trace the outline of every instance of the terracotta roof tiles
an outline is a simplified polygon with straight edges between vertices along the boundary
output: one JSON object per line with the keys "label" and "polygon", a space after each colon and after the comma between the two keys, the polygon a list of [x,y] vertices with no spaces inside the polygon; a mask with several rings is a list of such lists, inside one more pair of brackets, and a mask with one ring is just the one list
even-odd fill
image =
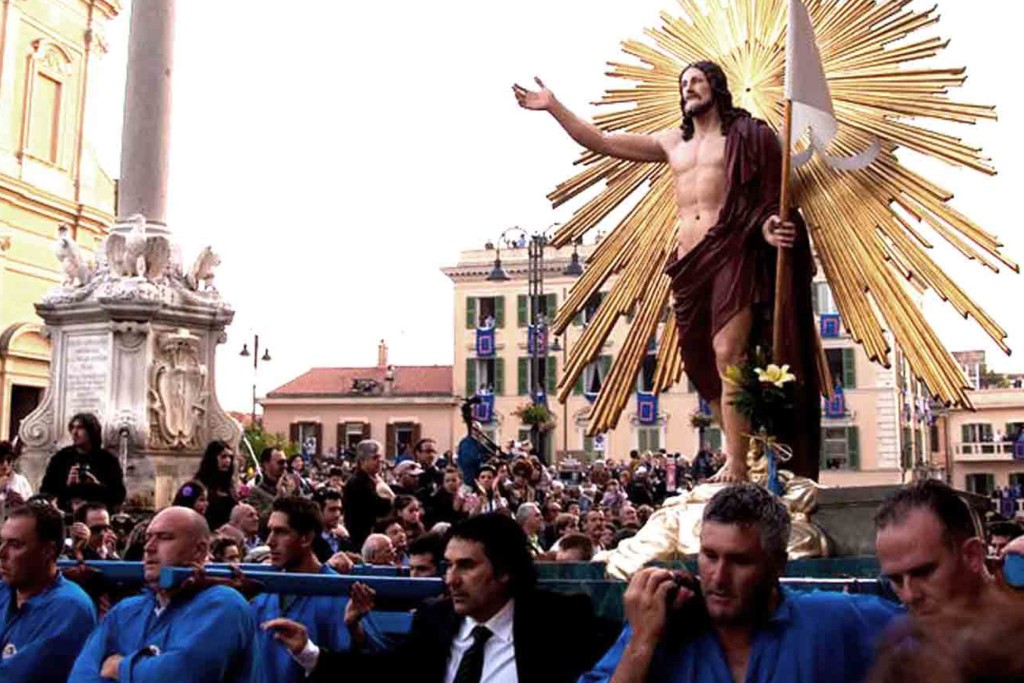
{"label": "terracotta roof tiles", "polygon": [[[360,368],[314,368],[269,393],[267,398],[305,396],[337,396],[356,397],[361,395],[380,396],[384,387],[386,369],[382,367],[364,367]],[[394,366],[394,384],[389,396],[423,396],[452,395],[453,389],[452,366]],[[353,389],[361,385],[363,389]]]}

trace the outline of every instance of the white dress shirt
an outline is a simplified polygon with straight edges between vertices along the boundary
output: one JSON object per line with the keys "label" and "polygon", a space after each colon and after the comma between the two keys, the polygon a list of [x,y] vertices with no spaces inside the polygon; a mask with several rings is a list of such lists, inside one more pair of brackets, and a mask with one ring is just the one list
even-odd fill
{"label": "white dress shirt", "polygon": [[456,636],[452,642],[445,679],[445,683],[453,683],[454,679],[463,656],[473,643],[472,631],[476,626],[483,625],[493,633],[484,646],[484,656],[481,683],[519,683],[516,665],[513,630],[514,616],[514,600],[509,600],[504,607],[485,623],[481,624],[470,617],[465,617]]}

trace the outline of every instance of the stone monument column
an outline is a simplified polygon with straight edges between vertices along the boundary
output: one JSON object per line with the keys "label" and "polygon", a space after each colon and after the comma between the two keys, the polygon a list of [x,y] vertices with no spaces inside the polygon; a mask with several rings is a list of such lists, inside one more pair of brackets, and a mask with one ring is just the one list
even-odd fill
{"label": "stone monument column", "polygon": [[133,0],[132,9],[118,220],[93,263],[87,263],[68,231],[62,228],[54,249],[68,278],[35,306],[52,340],[50,386],[40,406],[23,421],[19,433],[25,445],[21,470],[37,488],[50,456],[69,441],[66,425],[76,412],[95,412],[104,426],[104,446],[119,456],[126,476],[129,507],[153,508],[168,505],[178,485],[193,475],[208,441],[221,438],[236,448],[242,429],[217,403],[214,368],[217,344],[223,343],[234,312],[213,286],[214,270],[221,260],[207,246],[186,270],[166,220],[172,63],[174,0]]}
{"label": "stone monument column", "polygon": [[168,187],[174,34],[174,0],[133,0],[132,4],[119,188],[118,193],[118,222],[137,214],[144,216],[149,225],[166,226],[167,191]]}

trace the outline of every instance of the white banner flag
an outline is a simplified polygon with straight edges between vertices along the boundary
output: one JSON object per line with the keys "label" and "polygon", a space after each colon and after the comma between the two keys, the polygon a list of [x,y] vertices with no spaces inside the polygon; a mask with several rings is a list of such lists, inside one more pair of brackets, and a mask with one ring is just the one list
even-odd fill
{"label": "white banner flag", "polygon": [[792,104],[792,142],[797,141],[809,130],[810,146],[805,152],[795,155],[793,161],[797,167],[809,161],[815,149],[832,167],[842,170],[854,170],[866,167],[876,158],[880,150],[877,140],[865,151],[853,157],[839,158],[828,156],[825,152],[838,133],[838,123],[835,117],[830,93],[809,13],[801,0],[790,0],[787,36],[785,84],[785,96]]}

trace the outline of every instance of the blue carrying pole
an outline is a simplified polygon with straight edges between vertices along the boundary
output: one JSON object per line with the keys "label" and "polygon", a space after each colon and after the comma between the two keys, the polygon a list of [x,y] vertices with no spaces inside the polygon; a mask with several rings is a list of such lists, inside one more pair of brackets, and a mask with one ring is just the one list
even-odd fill
{"label": "blue carrying pole", "polygon": [[[380,595],[399,600],[420,600],[440,595],[445,591],[443,581],[438,578],[420,578],[313,574],[304,574],[267,571],[265,564],[262,571],[244,572],[245,578],[258,583],[260,592],[299,595],[328,595],[347,596],[353,584],[358,582],[367,585]],[[165,589],[174,588],[195,574],[191,568],[166,567],[161,570],[160,586]],[[209,567],[205,568],[205,575],[214,578],[232,579],[233,575],[230,569]]]}

